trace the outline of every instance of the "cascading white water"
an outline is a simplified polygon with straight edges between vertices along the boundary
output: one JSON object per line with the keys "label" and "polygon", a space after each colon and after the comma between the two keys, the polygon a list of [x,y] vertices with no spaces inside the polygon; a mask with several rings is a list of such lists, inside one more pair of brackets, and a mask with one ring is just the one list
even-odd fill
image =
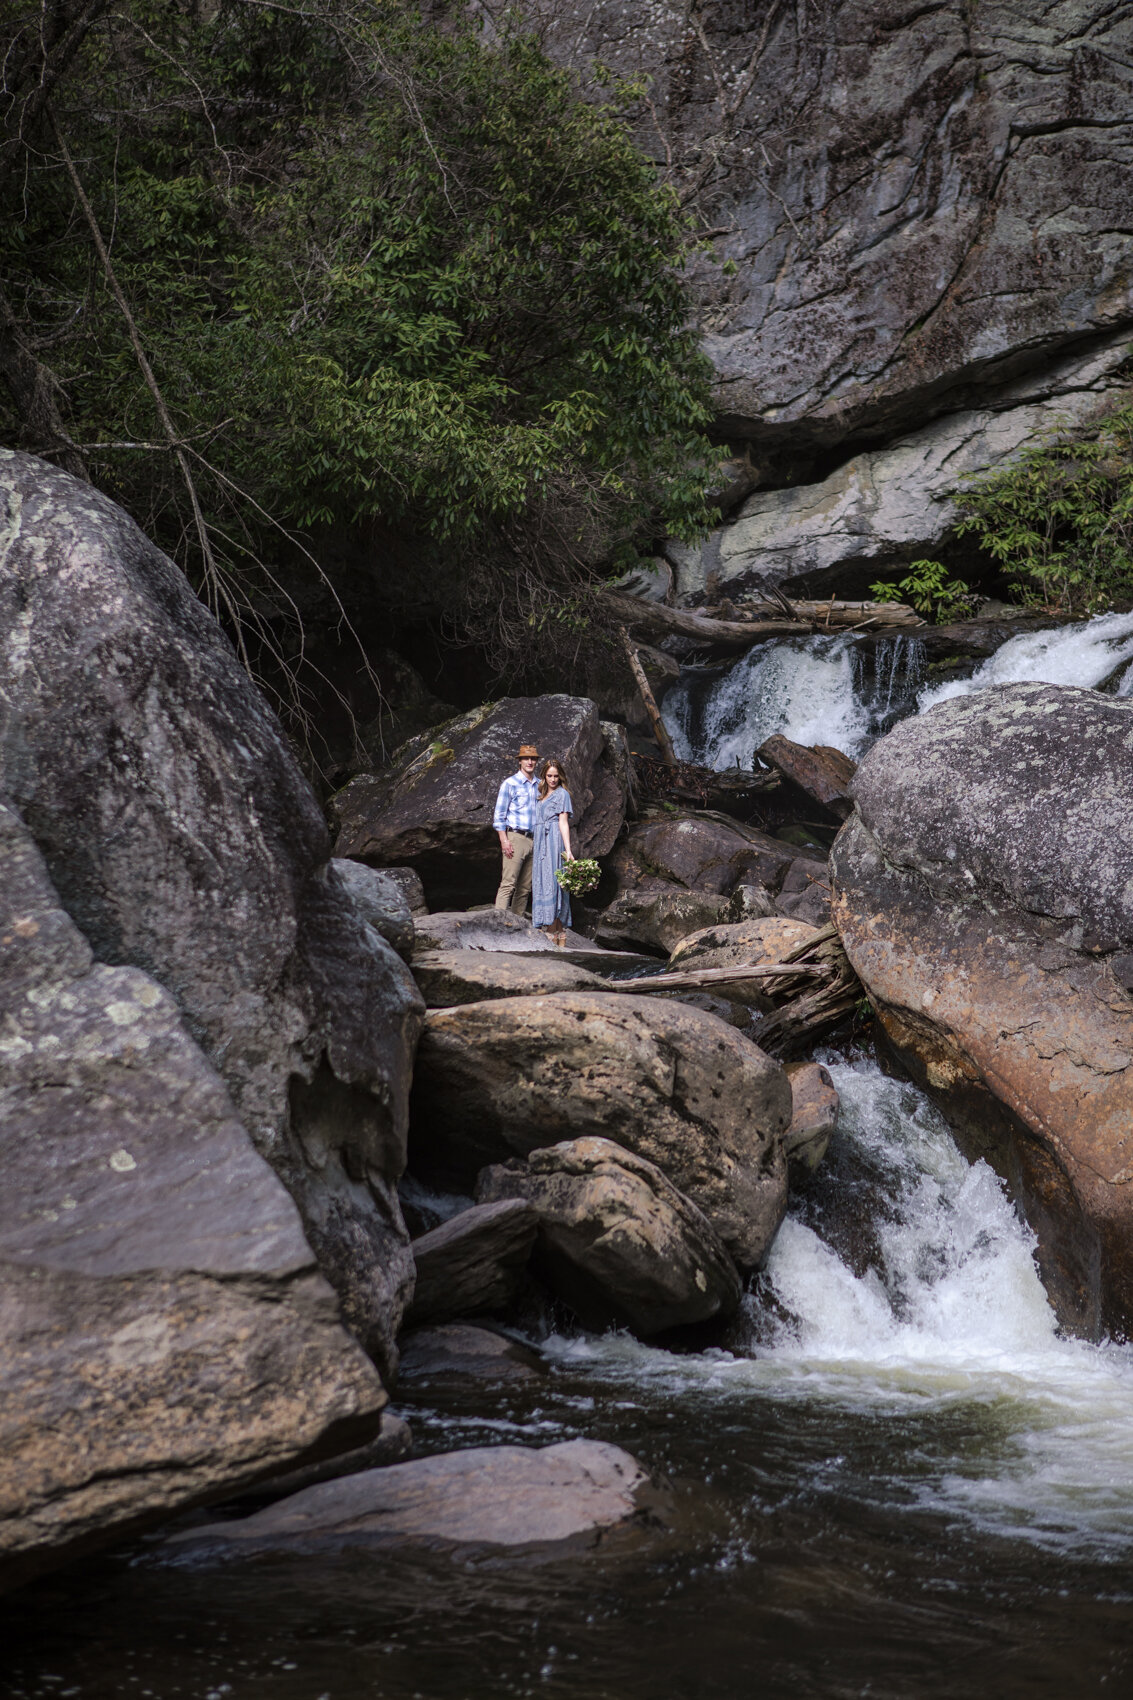
{"label": "cascading white water", "polygon": [[[1103,615],[1084,623],[1017,637],[1007,642],[968,678],[924,689],[917,698],[920,711],[950,698],[968,695],[991,686],[1032,680],[1090,688],[1103,684],[1123,663],[1133,660],[1133,614]],[[1117,687],[1117,695],[1126,696],[1133,690],[1133,668],[1125,672]]]}
{"label": "cascading white water", "polygon": [[856,757],[891,720],[908,688],[906,681],[919,677],[919,643],[900,637],[879,646],[872,674],[868,680],[860,663],[859,646],[849,634],[761,645],[751,650],[704,693],[694,675],[687,674],[664,698],[664,717],[679,757],[722,769],[738,764],[750,768],[755,750],[771,735],[778,732],[801,744],[827,744]]}
{"label": "cascading white water", "polygon": [[[851,634],[759,645],[710,683],[690,669],[664,698],[663,714],[679,756],[711,767],[751,766],[755,750],[776,731],[799,743],[831,745],[856,758],[899,718],[954,696],[966,695],[997,684],[1033,680],[1095,688],[1109,679],[1121,665],[1133,661],[1133,614],[1119,614],[1011,639],[968,678],[923,688],[923,648],[915,638],[895,638],[874,647],[871,667],[863,666],[861,641]],[[1133,696],[1133,667],[1129,667],[1117,684],[1117,695]]]}
{"label": "cascading white water", "polygon": [[716,1351],[675,1357],[618,1335],[551,1342],[561,1360],[583,1360],[618,1383],[663,1389],[668,1400],[693,1394],[714,1399],[804,1399],[869,1420],[973,1407],[985,1409],[997,1435],[996,1444],[918,1476],[915,1503],[1056,1549],[1121,1553],[1133,1544],[1133,1348],[1062,1337],[1033,1262],[1033,1236],[1015,1214],[999,1180],[985,1162],[967,1163],[937,1111],[913,1086],[884,1077],[875,1062],[826,1060],[843,1105],[837,1140],[872,1177],[883,1176],[869,1226],[867,1268],[835,1249],[836,1231],[824,1231],[824,1214],[837,1213],[842,1179],[828,1182],[827,1206],[798,1198],[777,1237],[758,1290],[746,1300],[750,1357]]}

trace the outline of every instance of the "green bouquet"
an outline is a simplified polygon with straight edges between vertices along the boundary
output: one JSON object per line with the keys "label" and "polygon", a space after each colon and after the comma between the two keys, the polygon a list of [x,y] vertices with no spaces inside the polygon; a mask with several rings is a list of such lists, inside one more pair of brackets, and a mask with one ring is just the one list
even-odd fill
{"label": "green bouquet", "polygon": [[593,890],[599,883],[601,872],[598,862],[591,858],[581,858],[565,863],[556,870],[556,879],[559,885],[573,896],[581,896]]}

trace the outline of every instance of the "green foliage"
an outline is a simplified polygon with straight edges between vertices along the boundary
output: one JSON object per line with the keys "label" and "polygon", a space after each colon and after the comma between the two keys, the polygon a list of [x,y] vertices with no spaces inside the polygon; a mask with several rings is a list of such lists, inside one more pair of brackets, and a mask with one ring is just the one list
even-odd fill
{"label": "green foliage", "polygon": [[1021,601],[1064,613],[1092,613],[1133,596],[1133,402],[1116,406],[1092,433],[1052,440],[1034,447],[1002,469],[966,484],[955,494],[964,514],[958,534],[972,534],[1012,581]]}
{"label": "green foliage", "polygon": [[595,889],[600,882],[601,870],[598,861],[592,858],[580,858],[562,864],[556,871],[555,878],[560,886],[574,896],[581,896]]}
{"label": "green foliage", "polygon": [[929,559],[920,559],[911,563],[907,576],[895,584],[891,582],[879,582],[870,587],[871,596],[878,602],[907,602],[919,613],[939,624],[947,624],[970,613],[974,605],[974,599],[965,580],[949,578],[942,563]]}
{"label": "green foliage", "polygon": [[[493,648],[502,664],[532,630],[578,642],[587,622],[580,589],[627,540],[662,528],[690,537],[706,524],[712,455],[704,441],[709,370],[698,348],[681,272],[690,237],[687,220],[628,138],[623,108],[637,91],[611,87],[608,107],[589,106],[529,36],[505,26],[492,44],[450,18],[438,29],[396,3],[275,8],[228,0],[210,11],[141,0],[94,29],[70,79],[62,121],[159,384],[194,467],[218,555],[267,606],[287,600],[253,562],[289,558],[280,527],[323,556],[320,540],[347,535],[364,565],[365,593],[405,618],[443,608],[454,629]],[[85,451],[93,476],[197,572],[184,488],[67,181],[48,149],[9,185],[0,222],[0,263],[30,339],[49,349],[69,429]]]}

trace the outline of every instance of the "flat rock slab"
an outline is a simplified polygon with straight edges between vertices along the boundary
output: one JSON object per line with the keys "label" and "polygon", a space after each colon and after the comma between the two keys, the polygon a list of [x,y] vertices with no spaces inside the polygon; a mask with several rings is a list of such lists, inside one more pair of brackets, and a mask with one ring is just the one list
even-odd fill
{"label": "flat rock slab", "polygon": [[481,1199],[524,1199],[539,1222],[539,1258],[553,1288],[590,1327],[624,1324],[644,1338],[734,1312],[740,1301],[741,1285],[736,1269],[706,1217],[652,1164],[605,1139],[591,1137],[538,1150],[526,1161],[490,1167],[481,1174],[476,1191]]}
{"label": "flat rock slab", "polygon": [[618,1447],[590,1440],[573,1440],[538,1449],[510,1445],[472,1449],[424,1458],[315,1486],[244,1519],[213,1524],[180,1533],[167,1544],[172,1548],[194,1545],[239,1548],[283,1548],[314,1542],[350,1543],[374,1539],[406,1546],[513,1548],[550,1545],[585,1539],[592,1545],[604,1532],[631,1521],[639,1511],[639,1496],[649,1480],[637,1461]]}
{"label": "flat rock slab", "polygon": [[511,1300],[534,1243],[537,1225],[535,1212],[517,1196],[500,1202],[482,1203],[456,1215],[410,1244],[416,1267],[416,1287],[407,1319],[411,1326],[473,1313],[499,1311]]}
{"label": "flat rock slab", "polygon": [[551,951],[532,953],[475,950],[470,948],[418,953],[413,964],[413,973],[428,1008],[440,1008],[498,998],[569,991],[602,990],[604,982],[597,975],[562,958],[552,947]]}
{"label": "flat rock slab", "polygon": [[419,1050],[412,1111],[411,1162],[414,1172],[438,1185],[467,1188],[481,1168],[559,1141],[594,1136],[607,1138],[657,1165],[706,1215],[738,1263],[747,1268],[759,1264],[782,1218],[786,1197],[786,1171],[781,1139],[792,1114],[789,1082],[780,1065],[718,1018],[686,1005],[632,994],[586,993],[493,1000],[429,1013]]}

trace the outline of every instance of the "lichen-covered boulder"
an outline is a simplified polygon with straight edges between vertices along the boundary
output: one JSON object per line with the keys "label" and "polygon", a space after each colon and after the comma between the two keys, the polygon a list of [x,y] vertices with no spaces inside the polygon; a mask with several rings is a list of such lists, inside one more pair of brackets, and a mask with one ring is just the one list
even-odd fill
{"label": "lichen-covered boulder", "polygon": [[408,1083],[422,1006],[408,969],[362,915],[334,866],[322,813],[278,723],[184,577],[114,502],[35,457],[0,451],[0,780],[40,848],[60,897],[101,963],[137,966],[166,988],[229,1089],[244,1126],[297,1201],[315,1255],[338,1291],[350,1326],[385,1365],[392,1363],[394,1335],[413,1279],[395,1188],[404,1163]]}
{"label": "lichen-covered boulder", "polygon": [[628,779],[624,731],[600,720],[596,706],[587,698],[552,695],[505,699],[462,714],[407,745],[388,773],[359,776],[337,795],[334,805],[339,826],[335,853],[381,865],[405,864],[419,871],[431,909],[456,908],[491,899],[499,882],[501,858],[492,818],[499,786],[518,767],[518,750],[522,744],[534,744],[543,756],[555,755],[565,766],[574,807],[574,837],[577,854],[603,856],[611,849],[625,821]]}
{"label": "lichen-covered boulder", "polygon": [[1089,1333],[1133,1327],[1133,1003],[1120,966],[1133,945],[1133,703],[1089,691],[1043,684],[1016,684],[944,702],[890,732],[864,759],[853,785],[858,812],[841,832],[832,857],[835,917],[849,959],[876,1006],[882,1027],[917,1079],[939,1094],[972,1149],[988,1156],[1005,1176],[1038,1235],[1040,1267],[1063,1320]]}
{"label": "lichen-covered boulder", "polygon": [[295,1204],[248,1139],[225,1086],[189,1034],[171,995],[139,968],[100,963],[58,901],[40,854],[13,809],[0,803],[0,1405],[0,1586],[8,1585],[269,1474],[362,1443],[377,1431],[385,1395],[374,1367],[340,1324],[333,1291],[317,1270]]}
{"label": "lichen-covered boulder", "polygon": [[760,1263],[781,1220],[786,1201],[786,1168],[781,1139],[791,1117],[791,1087],[781,1066],[720,1019],[687,1005],[629,994],[571,992],[553,996],[503,999],[430,1012],[422,1038],[412,1106],[411,1157],[414,1174],[465,1189],[485,1166],[559,1142],[598,1135],[655,1164],[702,1211],[741,1267]]}
{"label": "lichen-covered boulder", "polygon": [[477,1197],[484,1201],[523,1200],[539,1223],[538,1253],[550,1285],[590,1327],[627,1326],[643,1338],[732,1313],[740,1303],[741,1285],[734,1265],[704,1214],[677,1190],[656,1165],[603,1138],[584,1138],[537,1150],[525,1161],[487,1167],[477,1181]]}

